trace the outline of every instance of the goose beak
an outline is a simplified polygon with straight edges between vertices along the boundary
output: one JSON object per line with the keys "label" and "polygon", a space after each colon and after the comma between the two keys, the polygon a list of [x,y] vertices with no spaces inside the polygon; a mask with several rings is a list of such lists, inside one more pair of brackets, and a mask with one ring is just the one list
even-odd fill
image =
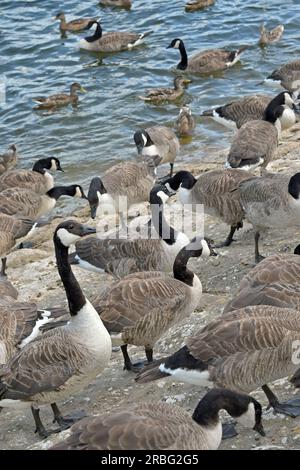
{"label": "goose beak", "polygon": [[96,204],[95,206],[91,206],[90,208],[91,212],[91,218],[94,219],[96,218],[97,208]]}
{"label": "goose beak", "polygon": [[59,171],[64,172],[64,171],[59,163],[57,166],[57,171]]}
{"label": "goose beak", "polygon": [[253,429],[258,432],[261,436],[266,436],[266,434],[263,427],[262,423],[259,423],[255,425]]}
{"label": "goose beak", "polygon": [[82,237],[85,236],[92,234],[95,234],[96,233],[96,229],[92,227],[84,226],[82,228],[81,235]]}

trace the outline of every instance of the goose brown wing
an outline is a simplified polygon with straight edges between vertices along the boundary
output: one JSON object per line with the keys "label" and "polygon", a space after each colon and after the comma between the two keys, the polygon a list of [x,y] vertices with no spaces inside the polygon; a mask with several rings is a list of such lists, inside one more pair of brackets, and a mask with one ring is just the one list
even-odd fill
{"label": "goose brown wing", "polygon": [[0,200],[1,212],[10,215],[17,215],[27,217],[34,217],[39,208],[40,202],[40,198],[37,194],[32,191],[24,189],[18,189],[12,188],[4,190],[0,194]]}

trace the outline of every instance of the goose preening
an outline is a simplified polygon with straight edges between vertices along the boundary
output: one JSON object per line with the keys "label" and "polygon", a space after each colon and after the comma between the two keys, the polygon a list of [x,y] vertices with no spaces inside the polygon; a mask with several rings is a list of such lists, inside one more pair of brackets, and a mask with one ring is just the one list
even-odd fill
{"label": "goose preening", "polygon": [[178,252],[173,265],[173,277],[164,272],[152,271],[138,272],[127,276],[116,282],[103,293],[99,299],[94,299],[94,304],[106,328],[110,332],[113,344],[121,346],[124,360],[124,369],[136,372],[140,369],[141,363],[133,365],[127,351],[127,345],[144,346],[148,363],[153,361],[153,348],[157,340],[172,326],[181,321],[189,315],[198,307],[202,293],[202,285],[197,275],[187,268],[187,263],[191,257],[207,257],[214,254],[208,241],[199,237],[193,239],[189,244],[185,246]]}
{"label": "goose preening", "polygon": [[186,105],[184,105],[180,110],[179,114],[176,121],[175,126],[177,133],[181,136],[189,136],[192,134],[195,127],[195,120],[192,114],[190,107]]}
{"label": "goose preening", "polygon": [[234,137],[227,159],[226,166],[230,168],[242,168],[245,170],[261,165],[264,169],[272,159],[277,147],[281,131],[281,121],[284,127],[289,127],[289,125],[294,124],[296,120],[294,109],[295,103],[290,92],[282,92],[271,100],[265,111],[265,116],[263,120],[255,120],[246,122],[237,132]]}
{"label": "goose preening", "polygon": [[64,12],[60,12],[53,18],[58,21],[59,19],[60,23],[59,27],[61,32],[63,33],[67,31],[72,32],[79,32],[83,30],[89,29],[92,26],[93,22],[97,20],[97,18],[78,18],[67,22],[66,19]]}
{"label": "goose preening", "polygon": [[262,45],[266,45],[278,42],[282,36],[282,35],[284,31],[284,27],[283,25],[279,25],[271,30],[270,31],[266,30],[265,26],[263,23],[260,28],[260,35],[259,44]]}
{"label": "goose preening", "polygon": [[163,181],[171,190],[178,191],[179,200],[182,205],[192,205],[188,208],[196,212],[199,210],[202,214],[204,204],[204,212],[214,217],[218,218],[230,226],[230,232],[225,242],[217,246],[229,246],[232,242],[235,231],[242,227],[242,223],[244,218],[244,212],[240,200],[239,192],[238,188],[240,183],[252,177],[252,175],[242,170],[234,170],[227,169],[223,170],[215,170],[203,173],[196,179],[189,171],[181,171],[177,173],[172,177]]}
{"label": "goose preening", "polygon": [[285,229],[288,227],[300,225],[300,172],[293,175],[280,174],[267,174],[264,176],[256,177],[244,182],[240,183],[239,188],[240,198],[247,220],[253,225],[255,232],[255,261],[258,262],[263,258],[260,254],[258,245],[260,233],[268,229]]}
{"label": "goose preening", "polygon": [[185,6],[185,11],[189,12],[198,10],[203,9],[212,5],[215,3],[215,0],[194,0],[196,1],[191,0],[193,1],[188,1]]}
{"label": "goose preening", "polygon": [[63,171],[59,160],[53,156],[48,158],[40,159],[36,162],[31,170],[19,169],[21,170],[10,170],[0,176],[0,192],[9,188],[22,188],[29,189],[39,194],[44,194],[54,187],[54,181],[52,175],[46,170],[59,171]]}
{"label": "goose preening", "polygon": [[66,106],[70,104],[73,106],[77,106],[79,99],[77,93],[79,91],[86,94],[86,90],[77,82],[70,85],[70,94],[65,94],[63,93],[51,95],[47,97],[34,97],[33,100],[39,105],[34,109],[51,109]]}
{"label": "goose preening", "polygon": [[199,402],[191,417],[183,408],[162,402],[156,403],[140,403],[114,412],[108,415],[85,418],[71,428],[71,436],[64,441],[53,446],[51,450],[169,450],[173,449],[180,450],[215,450],[219,447],[222,437],[222,427],[219,417],[219,411],[224,409],[240,423],[246,427],[252,428],[260,434],[265,435],[262,423],[262,408],[259,402],[250,396],[223,389],[215,389],[208,392]]}
{"label": "goose preening", "polygon": [[0,175],[1,175],[7,171],[10,170],[16,166],[18,159],[18,157],[16,145],[13,144],[8,147],[8,149],[5,153],[1,154],[0,155]]}
{"label": "goose preening", "polygon": [[71,185],[67,186],[55,186],[44,194],[40,195],[29,189],[10,188],[5,190],[0,193],[0,202],[1,212],[8,215],[14,215],[26,217],[36,220],[50,211],[54,208],[58,199],[63,196],[76,197],[87,199],[81,186],[79,185]]}
{"label": "goose preening", "polygon": [[55,402],[65,398],[89,385],[108,364],[111,353],[111,339],[98,314],[84,295],[72,271],[68,261],[68,249],[70,245],[80,238],[96,231],[73,221],[69,220],[58,225],[54,234],[54,244],[58,271],[64,286],[69,305],[70,321],[65,325],[54,329],[38,337],[22,348],[20,352],[11,358],[8,363],[0,367],[0,407],[31,407],[36,425],[36,430],[41,437],[47,437],[51,431],[47,431],[42,424],[39,414],[39,406],[45,404],[51,404],[55,421],[63,428],[71,424],[73,419],[65,419],[61,414]]}
{"label": "goose preening", "polygon": [[71,264],[77,265],[85,269],[97,272],[106,272],[119,278],[126,276],[129,274],[141,271],[158,271],[169,272],[172,270],[175,259],[180,250],[189,243],[189,239],[184,233],[175,231],[166,221],[163,212],[163,204],[166,202],[170,195],[166,187],[162,185],[155,185],[150,192],[150,202],[152,215],[152,219],[148,223],[147,231],[153,227],[157,235],[156,237],[127,239],[123,238],[108,238],[104,239],[92,237],[88,237],[78,241],[75,245],[77,250],[70,255]]}
{"label": "goose preening", "polygon": [[295,342],[300,341],[300,317],[297,310],[267,306],[251,306],[227,313],[212,321],[195,335],[186,339],[185,344],[180,350],[145,367],[136,378],[137,382],[143,383],[169,376],[176,380],[200,386],[215,386],[246,393],[262,388],[275,411],[293,416],[300,416],[300,399],[290,400],[286,403],[281,403],[266,384],[295,373],[299,367],[298,361],[293,361],[295,349]]}
{"label": "goose preening", "polygon": [[117,32],[109,32],[102,34],[102,28],[99,22],[95,21],[93,24],[96,24],[96,29],[93,35],[80,40],[79,45],[80,49],[97,52],[117,52],[131,49],[143,43],[144,38],[150,35],[153,31],[149,31],[144,33],[136,33],[116,31]]}
{"label": "goose preening", "polygon": [[130,0],[100,0],[99,3],[104,6],[110,6],[124,8],[131,8],[132,4],[132,1]]}
{"label": "goose preening", "polygon": [[296,60],[288,63],[277,69],[270,74],[265,81],[269,81],[275,83],[279,83],[282,87],[291,92],[296,92],[300,87],[300,60]]}
{"label": "goose preening", "polygon": [[226,69],[232,66],[239,61],[240,56],[246,47],[242,47],[233,51],[228,51],[220,49],[210,49],[201,51],[188,58],[184,43],[181,39],[177,38],[172,40],[167,48],[172,48],[179,49],[181,60],[177,65],[177,69],[184,70],[190,72],[201,73],[206,74]]}
{"label": "goose preening", "polygon": [[159,155],[161,158],[160,164],[169,163],[170,165],[170,177],[173,173],[174,162],[180,150],[180,144],[178,138],[172,130],[164,126],[154,126],[135,132],[134,136],[134,140],[139,154],[145,156]]}
{"label": "goose preening", "polygon": [[185,89],[185,85],[186,85],[192,81],[181,77],[174,77],[174,88],[155,88],[147,90],[146,96],[139,96],[139,99],[146,101],[160,103],[164,101],[175,101],[183,95]]}

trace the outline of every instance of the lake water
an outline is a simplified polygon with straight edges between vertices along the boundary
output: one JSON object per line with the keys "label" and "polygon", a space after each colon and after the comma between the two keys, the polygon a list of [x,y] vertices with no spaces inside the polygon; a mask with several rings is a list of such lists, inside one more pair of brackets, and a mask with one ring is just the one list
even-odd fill
{"label": "lake water", "polygon": [[[86,187],[91,177],[102,173],[106,168],[119,161],[134,157],[136,152],[132,136],[136,129],[155,124],[173,126],[181,103],[158,106],[145,104],[137,98],[147,87],[168,86],[173,82],[174,67],[180,59],[178,51],[165,49],[174,37],[183,38],[189,55],[204,48],[219,47],[235,48],[246,44],[250,46],[235,67],[216,77],[201,78],[193,77],[183,100],[190,102],[197,124],[193,140],[182,147],[179,161],[192,161],[228,145],[232,137],[230,131],[208,119],[199,118],[201,110],[225,103],[239,96],[260,92],[276,93],[277,89],[266,85],[256,86],[267,74],[285,62],[299,58],[299,23],[300,1],[265,0],[261,1],[239,0],[235,1],[217,0],[215,5],[203,11],[184,13],[184,1],[153,0],[149,1],[134,0],[130,11],[100,7],[95,1],[65,0],[61,2],[46,0],[0,0],[1,26],[0,78],[6,84],[6,101],[0,104],[1,126],[0,150],[15,142],[22,157],[20,165],[27,168],[39,157],[53,155],[59,157],[66,172],[59,176],[59,182],[80,182]],[[88,34],[68,34],[67,38],[60,38],[59,24],[51,19],[62,8],[68,18],[94,16],[102,18],[103,31],[153,31],[142,46],[131,51],[107,55],[93,54],[78,50],[78,40]],[[34,112],[32,97],[68,91],[70,84],[77,81],[89,92],[80,96],[79,108],[66,107],[55,113]],[[280,43],[263,49],[258,46],[259,26],[264,20],[269,28],[283,22],[285,31]]]}

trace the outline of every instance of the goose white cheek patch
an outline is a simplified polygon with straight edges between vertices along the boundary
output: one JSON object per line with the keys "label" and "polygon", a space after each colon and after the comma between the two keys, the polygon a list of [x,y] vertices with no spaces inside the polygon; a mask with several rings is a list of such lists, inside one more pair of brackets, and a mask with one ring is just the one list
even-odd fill
{"label": "goose white cheek patch", "polygon": [[67,247],[76,242],[80,237],[79,235],[76,235],[69,232],[64,228],[60,228],[57,232],[57,236],[60,240],[63,245]]}

